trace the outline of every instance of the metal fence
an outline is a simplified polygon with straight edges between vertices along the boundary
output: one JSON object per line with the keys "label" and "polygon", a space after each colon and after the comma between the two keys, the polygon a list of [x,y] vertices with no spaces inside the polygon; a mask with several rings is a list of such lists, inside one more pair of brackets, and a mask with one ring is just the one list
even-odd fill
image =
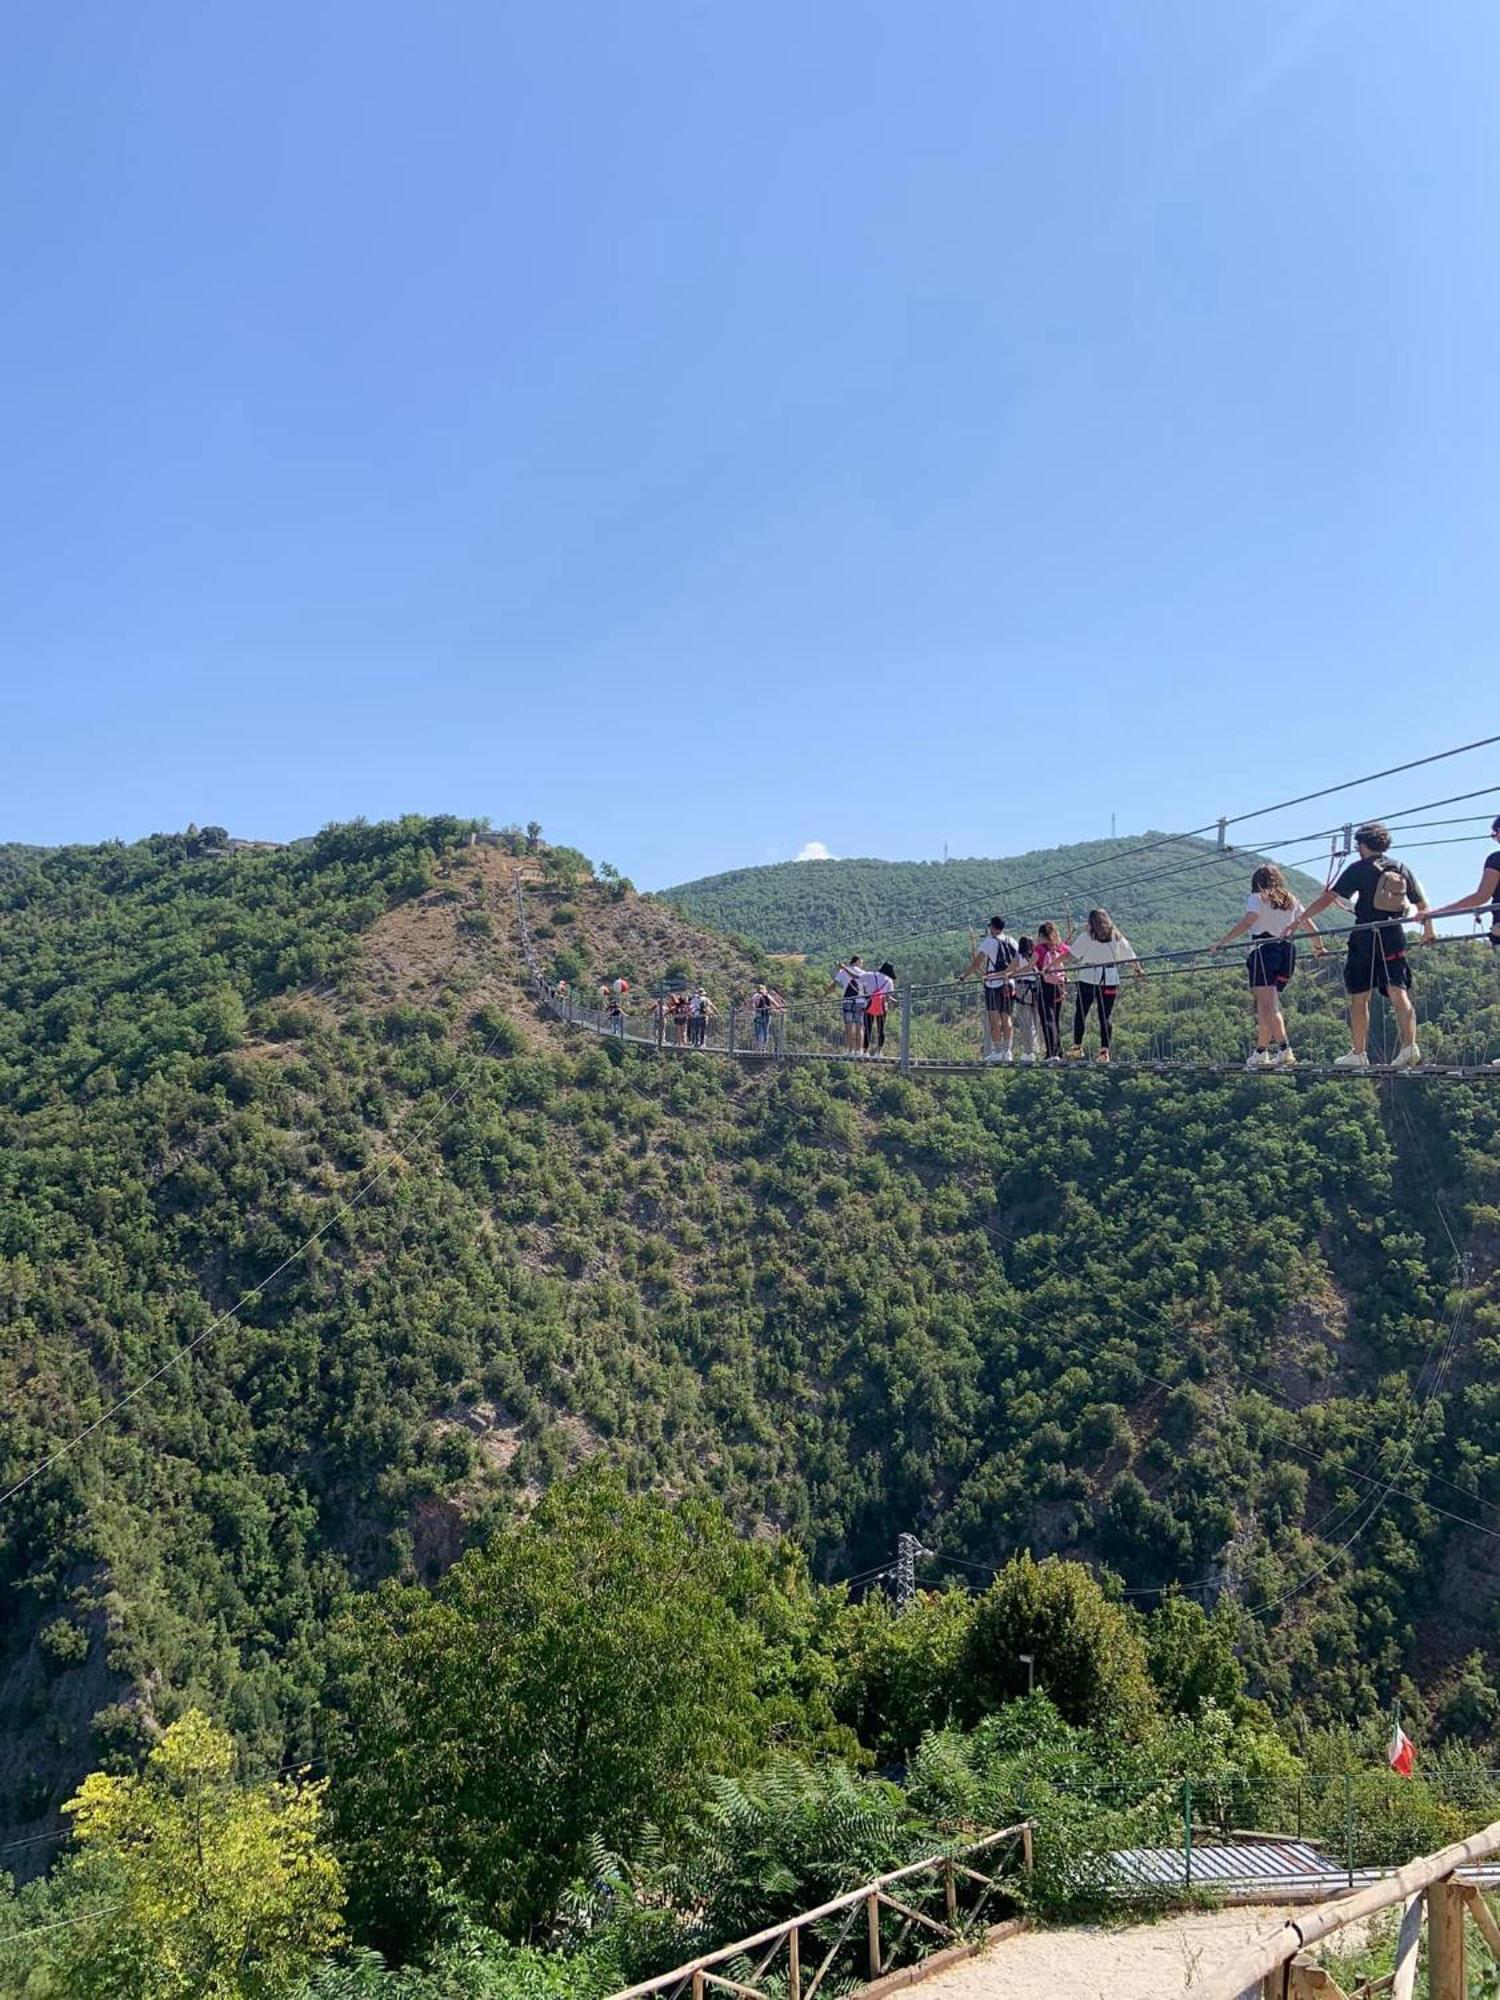
{"label": "metal fence", "polygon": [[1021,1791],[1014,1803],[1036,1824],[1039,1855],[1048,1860],[1057,1830],[1071,1826],[1066,1863],[1078,1882],[1126,1899],[1171,1898],[1199,1892],[1233,1896],[1323,1894],[1360,1884],[1418,1854],[1475,1833],[1500,1816],[1500,1770],[1442,1770],[1406,1779],[1379,1769],[1273,1779],[1247,1774],[1091,1791],[1071,1799],[1065,1790]]}

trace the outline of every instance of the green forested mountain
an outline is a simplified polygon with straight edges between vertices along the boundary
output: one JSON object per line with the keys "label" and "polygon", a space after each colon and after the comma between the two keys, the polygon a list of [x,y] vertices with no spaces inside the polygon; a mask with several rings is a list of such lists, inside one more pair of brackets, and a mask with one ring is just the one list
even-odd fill
{"label": "green forested mountain", "polygon": [[[1220,855],[1210,842],[1180,839],[1122,861],[1115,857],[1165,836],[1149,834],[1037,850],[1005,859],[904,862],[858,859],[784,863],[736,870],[663,890],[663,899],[718,929],[738,933],[775,952],[804,953],[822,962],[853,950],[917,961],[921,969],[951,960],[996,910],[1006,915],[1017,933],[1045,918],[1079,920],[1094,902],[1106,905],[1140,949],[1172,950],[1210,941],[1242,912],[1250,874],[1261,857],[1240,849]],[[1306,899],[1314,890],[1309,878],[1290,870],[1290,879]]]}
{"label": "green forested mountain", "polygon": [[[1252,1687],[1283,1720],[1349,1721],[1403,1687],[1412,1714],[1482,1744],[1500,1716],[1493,1595],[1500,1473],[1494,1362],[1500,1353],[1500,1094],[1448,1083],[1099,1074],[907,1078],[868,1065],[741,1068],[576,1038],[540,1014],[519,974],[510,860],[445,819],[335,828],[283,854],[205,855],[181,838],[36,856],[0,884],[0,1481],[2,1590],[0,1822],[27,1839],[92,1763],[126,1764],[159,1727],[196,1703],[230,1726],[252,1765],[322,1753],[329,1629],[380,1579],[427,1585],[585,1460],[612,1461],[639,1487],[718,1497],[741,1529],[798,1543],[825,1580],[883,1563],[902,1528],[937,1550],[932,1581],[1033,1548],[1108,1566],[1139,1608],[1175,1582],[1220,1605]],[[689,972],[741,992],[765,961],[561,852],[523,867],[537,948],[573,983]],[[1494,971],[1483,953],[1423,971],[1423,1013],[1489,1026]],[[1127,1001],[1141,1033],[1174,1000],[1150,987]]]}

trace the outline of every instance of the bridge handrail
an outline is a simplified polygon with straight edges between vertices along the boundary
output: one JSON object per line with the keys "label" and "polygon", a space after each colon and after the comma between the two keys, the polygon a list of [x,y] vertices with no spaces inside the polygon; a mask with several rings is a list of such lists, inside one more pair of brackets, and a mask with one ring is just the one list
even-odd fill
{"label": "bridge handrail", "polygon": [[[989,1834],[956,1850],[937,1852],[865,1882],[842,1895],[609,1996],[609,2000],[640,2000],[690,1981],[697,1993],[705,1982],[728,1985],[741,1995],[757,1990],[739,1983],[712,1980],[711,1968],[739,1959],[770,1945],[774,1949],[796,1932],[881,1898],[891,1886],[935,1869],[951,1874],[977,1874],[963,1865],[1005,1843],[1020,1843],[1024,1873],[1032,1866],[1032,1824],[1027,1820]],[[959,1935],[952,1893],[948,1900],[949,1925],[939,1927],[956,1940]],[[1004,1861],[986,1886],[993,1889],[1003,1871]],[[878,1976],[880,1966],[872,1965],[872,1976]],[[878,1958],[878,1944],[871,1947]]]}
{"label": "bridge handrail", "polygon": [[1262,1941],[1208,1993],[1205,2000],[1242,2000],[1260,1990],[1300,1954],[1343,1928],[1449,1883],[1457,1872],[1500,1854],[1500,1820],[1468,1838],[1415,1861],[1359,1891],[1317,1906],[1298,1918],[1288,1919],[1281,1932]]}

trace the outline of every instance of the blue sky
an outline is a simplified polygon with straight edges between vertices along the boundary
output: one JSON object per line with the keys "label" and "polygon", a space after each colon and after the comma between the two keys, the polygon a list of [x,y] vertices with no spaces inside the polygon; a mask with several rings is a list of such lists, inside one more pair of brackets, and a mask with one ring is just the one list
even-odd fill
{"label": "blue sky", "polygon": [[[84,0],[9,9],[0,54],[0,586],[0,839],[93,839],[211,820],[267,837],[416,808],[530,818],[653,886],[823,842],[840,854],[993,853],[1228,814],[1494,730],[1500,587],[1500,152],[1493,123],[1500,12],[1489,0],[1308,0],[893,4],[353,4],[219,8]],[[1395,808],[1497,780],[1495,751],[1349,797],[1349,812]],[[1435,852],[1434,881],[1470,887],[1483,841]]]}

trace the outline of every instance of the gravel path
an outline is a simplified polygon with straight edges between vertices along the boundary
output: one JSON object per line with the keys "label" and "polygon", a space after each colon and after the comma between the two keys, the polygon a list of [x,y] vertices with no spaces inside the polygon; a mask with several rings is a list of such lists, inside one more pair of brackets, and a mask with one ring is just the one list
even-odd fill
{"label": "gravel path", "polygon": [[1158,1996],[1201,1992],[1260,1936],[1280,1928],[1287,1913],[1272,1906],[1170,1916],[1156,1923],[1111,1929],[1100,1926],[1028,1933],[993,1945],[987,1952],[912,1989],[925,2000],[1158,2000]]}

